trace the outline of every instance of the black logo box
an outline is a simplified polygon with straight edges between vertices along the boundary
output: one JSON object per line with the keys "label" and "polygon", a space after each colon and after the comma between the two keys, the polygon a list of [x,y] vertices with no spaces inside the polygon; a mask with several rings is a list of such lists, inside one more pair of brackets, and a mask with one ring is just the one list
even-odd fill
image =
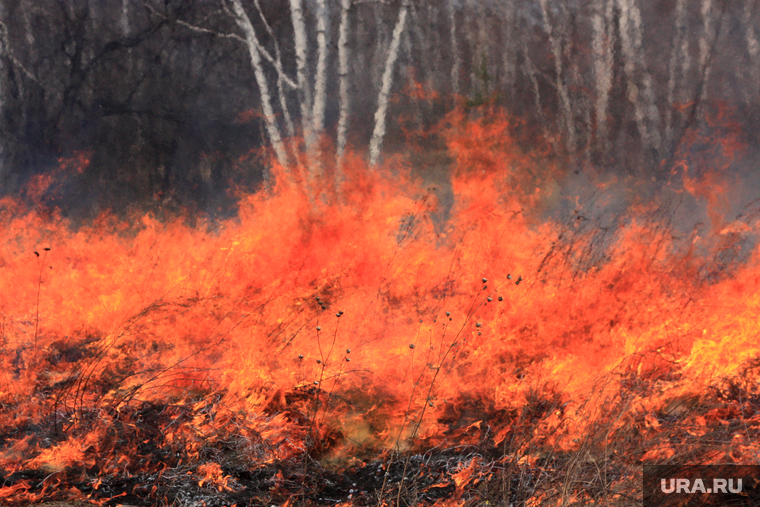
{"label": "black logo box", "polygon": [[[737,465],[643,465],[643,475],[644,507],[683,507],[726,506],[737,507],[760,506],[760,466]],[[711,491],[725,486],[726,493]],[[738,488],[741,483],[741,490],[737,492]]]}

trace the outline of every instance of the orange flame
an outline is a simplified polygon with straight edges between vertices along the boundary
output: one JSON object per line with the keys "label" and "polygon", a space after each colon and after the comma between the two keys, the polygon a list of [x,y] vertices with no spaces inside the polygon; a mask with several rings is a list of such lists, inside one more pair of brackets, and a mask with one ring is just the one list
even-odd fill
{"label": "orange flame", "polygon": [[[2,342],[0,393],[0,427],[20,429],[43,424],[68,436],[44,447],[26,437],[8,440],[0,461],[6,471],[22,467],[54,471],[95,466],[94,453],[110,456],[97,462],[100,474],[129,474],[147,466],[140,447],[155,445],[168,450],[182,463],[202,461],[204,444],[235,441],[235,452],[259,464],[286,459],[317,447],[328,462],[384,449],[390,452],[453,441],[474,443],[490,430],[497,444],[517,435],[525,418],[539,420],[523,450],[524,463],[538,459],[528,447],[570,450],[579,448],[590,425],[631,376],[662,382],[663,396],[638,395],[628,403],[653,413],[666,397],[685,396],[699,381],[734,373],[739,365],[759,355],[755,318],[760,308],[760,250],[722,279],[704,277],[705,259],[677,241],[649,206],[637,205],[614,231],[599,231],[574,215],[570,223],[538,219],[560,175],[552,164],[525,153],[511,135],[510,123],[487,115],[472,120],[457,111],[442,133],[454,162],[452,186],[455,201],[448,220],[441,219],[438,198],[417,187],[407,174],[369,170],[353,155],[338,193],[313,201],[277,167],[274,191],[242,196],[237,219],[218,224],[202,222],[191,228],[181,218],[163,223],[148,213],[121,224],[106,214],[90,225],[73,228],[66,219],[29,210],[10,198],[0,202],[0,246]],[[206,461],[190,472],[199,486],[227,490],[235,486],[217,462]],[[173,417],[149,433],[135,407],[141,403],[160,406]],[[452,476],[458,490],[475,479],[475,459]],[[640,458],[661,460],[673,455],[673,448],[665,442]],[[694,195],[707,196],[706,183],[685,178],[685,188]],[[658,432],[658,419],[647,416],[642,423],[646,431]],[[20,482],[0,492],[8,497],[29,488]],[[130,441],[129,452],[115,450],[119,439]],[[619,420],[613,432],[633,421]]]}

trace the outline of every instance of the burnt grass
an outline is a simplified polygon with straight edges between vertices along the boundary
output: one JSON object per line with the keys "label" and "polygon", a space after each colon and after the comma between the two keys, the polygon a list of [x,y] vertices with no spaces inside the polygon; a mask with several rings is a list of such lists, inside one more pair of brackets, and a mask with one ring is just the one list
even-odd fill
{"label": "burnt grass", "polygon": [[[334,505],[431,505],[442,502],[454,505],[525,505],[528,500],[567,506],[576,502],[609,505],[640,505],[642,501],[642,464],[701,464],[707,459],[724,463],[753,464],[753,451],[760,418],[760,389],[756,384],[760,359],[747,364],[740,374],[707,387],[687,408],[666,407],[650,414],[638,412],[632,400],[655,396],[662,388],[664,379],[630,375],[617,380],[621,389],[605,405],[601,416],[586,422],[586,430],[572,451],[547,444],[551,435],[539,434],[546,417],[561,410],[561,396],[534,396],[527,400],[521,413],[491,414],[492,424],[509,424],[511,429],[500,443],[494,443],[495,426],[484,424],[466,439],[469,443],[447,441],[431,446],[420,440],[411,451],[394,453],[364,450],[363,459],[346,460],[344,464],[324,464],[333,439],[318,443],[295,457],[259,462],[240,451],[251,443],[239,441],[232,427],[218,429],[226,438],[216,438],[189,453],[190,441],[167,442],[163,429],[192,420],[202,411],[208,412],[220,398],[207,393],[207,402],[179,402],[172,405],[133,401],[112,415],[100,450],[86,449],[84,463],[59,470],[32,469],[0,470],[3,488],[14,488],[18,493],[3,499],[7,505],[29,505],[31,497],[47,501],[79,500],[105,506],[207,506]],[[81,411],[76,417],[7,429],[0,436],[2,447],[25,436],[42,450],[73,436],[83,436],[103,413]],[[199,468],[205,463],[217,463],[224,481],[203,481]],[[674,452],[646,457],[647,451],[668,445]],[[303,396],[295,391],[285,399],[296,400]]]}

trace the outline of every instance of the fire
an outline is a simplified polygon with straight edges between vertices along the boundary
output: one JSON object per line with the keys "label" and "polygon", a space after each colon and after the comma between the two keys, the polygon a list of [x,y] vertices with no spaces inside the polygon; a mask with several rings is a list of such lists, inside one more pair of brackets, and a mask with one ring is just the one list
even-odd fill
{"label": "fire", "polygon": [[[757,230],[757,219],[713,222],[715,250],[699,250],[665,223],[661,208],[637,202],[611,226],[602,226],[592,210],[577,203],[569,218],[553,219],[546,207],[558,201],[560,170],[539,151],[530,154],[510,135],[512,125],[489,114],[473,120],[460,111],[451,115],[441,133],[453,160],[453,208],[446,214],[437,196],[411,180],[398,159],[383,173],[369,171],[357,157],[349,157],[341,189],[313,199],[281,171],[272,190],[241,196],[237,218],[220,223],[182,217],[163,221],[149,214],[122,221],[106,213],[91,224],[73,224],[58,214],[29,209],[7,197],[0,205],[1,332],[0,419],[5,436],[0,465],[6,477],[25,469],[59,474],[61,498],[86,476],[99,481],[89,494],[95,499],[107,478],[152,473],[155,480],[191,480],[200,487],[221,492],[241,489],[231,470],[243,467],[251,470],[312,454],[326,466],[363,465],[376,456],[393,457],[438,446],[491,444],[515,449],[518,466],[533,466],[553,453],[583,450],[595,461],[590,444],[609,446],[632,426],[649,435],[653,444],[639,460],[663,460],[675,455],[658,414],[671,398],[698,399],[704,384],[733,375],[758,356],[756,317],[760,304],[760,259],[756,250],[730,265],[715,265],[721,251],[744,248],[741,239]],[[457,501],[466,485],[486,480],[482,458],[459,463],[451,473]],[[21,477],[0,488],[2,498],[28,500],[44,491]],[[685,178],[684,190],[698,200],[720,180],[711,174],[701,180]],[[737,462],[755,449],[739,434],[729,452]],[[718,410],[705,415],[692,435],[705,436],[705,425],[730,417]],[[128,494],[156,495],[153,483]],[[271,488],[289,489],[281,473]]]}

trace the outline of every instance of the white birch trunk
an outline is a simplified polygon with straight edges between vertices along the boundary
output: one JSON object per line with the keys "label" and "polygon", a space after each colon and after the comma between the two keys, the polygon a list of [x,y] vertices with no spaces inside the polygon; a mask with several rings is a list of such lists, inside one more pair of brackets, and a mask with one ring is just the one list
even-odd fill
{"label": "white birch trunk", "polygon": [[542,101],[539,84],[537,78],[537,70],[534,65],[528,51],[527,43],[523,41],[522,46],[522,50],[524,57],[525,72],[530,80],[533,88],[535,109],[537,112],[544,137],[549,141],[555,152],[559,151],[559,147],[554,136],[550,134],[542,107]]}
{"label": "white birch trunk", "polygon": [[301,122],[303,127],[307,153],[311,153],[313,145],[313,133],[311,111],[311,94],[308,79],[307,54],[307,36],[303,10],[302,0],[290,0],[290,9],[292,22],[294,30],[294,37],[296,60],[298,89],[301,114]]}
{"label": "white birch trunk", "polygon": [[749,61],[749,65],[745,66],[745,85],[743,89],[745,93],[745,101],[750,102],[756,100],[756,96],[760,88],[760,49],[760,43],[757,32],[755,29],[755,13],[753,9],[757,9],[757,5],[752,2],[746,1],[745,6],[743,19],[746,27],[745,36],[745,40]]}
{"label": "white birch trunk", "polygon": [[450,21],[450,34],[452,58],[451,78],[453,93],[458,96],[460,92],[459,83],[459,78],[461,66],[458,44],[457,33],[456,12],[454,6],[454,0],[448,0],[448,6]]}
{"label": "white birch trunk", "polygon": [[629,99],[634,105],[634,114],[638,130],[645,147],[660,150],[662,146],[659,130],[660,119],[654,96],[652,76],[647,70],[643,53],[640,10],[635,0],[618,0],[618,5],[620,9],[620,27],[624,68],[628,79]]}
{"label": "white birch trunk", "polygon": [[574,153],[576,148],[576,142],[577,136],[573,118],[574,114],[563,72],[561,40],[555,36],[551,21],[549,17],[547,0],[540,0],[540,5],[552,52],[554,61],[555,73],[556,80],[555,84],[558,94],[560,109],[560,124],[566,136],[566,147],[570,153]]}
{"label": "white birch trunk", "polygon": [[258,48],[258,40],[253,26],[244,10],[240,0],[230,0],[237,24],[244,34],[249,52],[256,80],[260,91],[262,107],[265,119],[266,129],[279,163],[284,167],[288,167],[289,161],[272,106],[271,96],[263,67],[262,58]]}
{"label": "white birch trunk", "polygon": [[595,116],[597,141],[603,154],[608,153],[608,142],[607,115],[609,103],[609,97],[612,86],[613,74],[613,57],[611,41],[611,4],[602,0],[596,0],[594,14],[592,18],[593,38],[592,44],[593,58],[593,65],[596,87]]}
{"label": "white birch trunk", "polygon": [[130,0],[122,0],[121,10],[120,11],[119,26],[123,37],[128,37],[130,32],[129,13]]}
{"label": "white birch trunk", "polygon": [[279,100],[288,135],[292,140],[295,135],[295,129],[287,102],[285,91],[284,71],[282,69],[282,59],[279,44],[271,27],[265,17],[261,8],[259,0],[255,0],[254,3],[264,26],[273,42],[275,54],[275,68],[278,69],[278,79],[277,83]]}
{"label": "white birch trunk", "polygon": [[513,90],[516,80],[517,67],[516,64],[516,53],[515,49],[517,46],[515,24],[515,17],[516,17],[514,0],[510,0],[505,3],[504,12],[504,46],[502,50],[504,72],[503,75],[503,86],[508,94],[509,98],[514,97]]}
{"label": "white birch trunk", "polygon": [[313,121],[313,130],[318,136],[322,131],[324,127],[324,118],[326,103],[327,71],[327,13],[326,0],[317,0],[317,42],[318,54],[315,84],[315,89]]}
{"label": "white birch trunk", "polygon": [[[9,55],[9,40],[7,28],[5,21],[6,16],[4,4],[0,3],[0,128],[6,129],[5,121],[1,120],[5,117],[5,110],[8,84],[6,78],[8,71],[6,67],[10,60]],[[7,148],[5,135],[0,138],[0,183],[2,183],[8,171],[7,164]]]}
{"label": "white birch trunk", "polygon": [[31,6],[29,1],[23,1],[21,4],[21,11],[23,16],[25,33],[25,38],[28,46],[29,58],[27,61],[33,62],[37,61],[35,46],[35,39],[34,32],[32,28],[30,16],[31,16],[30,10],[32,6]]}
{"label": "white birch trunk", "polygon": [[676,23],[671,56],[669,62],[669,75],[667,93],[667,112],[665,120],[665,147],[670,150],[674,137],[674,128],[675,102],[682,98],[676,96],[679,80],[683,81],[686,77],[690,63],[688,51],[689,47],[688,27],[686,21],[686,0],[677,0],[676,9]]}
{"label": "white birch trunk", "polygon": [[392,85],[395,62],[397,58],[399,49],[401,36],[404,30],[408,11],[408,0],[403,0],[395,27],[393,32],[393,36],[385,64],[378,101],[378,105],[374,118],[375,122],[369,150],[370,156],[370,166],[377,166],[379,160],[386,128],[386,117],[389,98]]}
{"label": "white birch trunk", "polygon": [[339,65],[339,119],[337,133],[337,155],[338,171],[340,169],[347,143],[348,120],[350,110],[349,83],[348,79],[349,67],[349,47],[348,43],[349,37],[349,12],[352,4],[352,0],[341,0],[341,13],[339,29],[338,53]]}
{"label": "white birch trunk", "polygon": [[703,22],[703,31],[702,36],[699,41],[700,65],[700,69],[702,74],[701,79],[702,85],[700,89],[700,93],[699,102],[707,97],[707,85],[711,68],[709,54],[716,35],[715,25],[713,11],[713,4],[712,0],[702,0],[701,7],[701,15]]}

